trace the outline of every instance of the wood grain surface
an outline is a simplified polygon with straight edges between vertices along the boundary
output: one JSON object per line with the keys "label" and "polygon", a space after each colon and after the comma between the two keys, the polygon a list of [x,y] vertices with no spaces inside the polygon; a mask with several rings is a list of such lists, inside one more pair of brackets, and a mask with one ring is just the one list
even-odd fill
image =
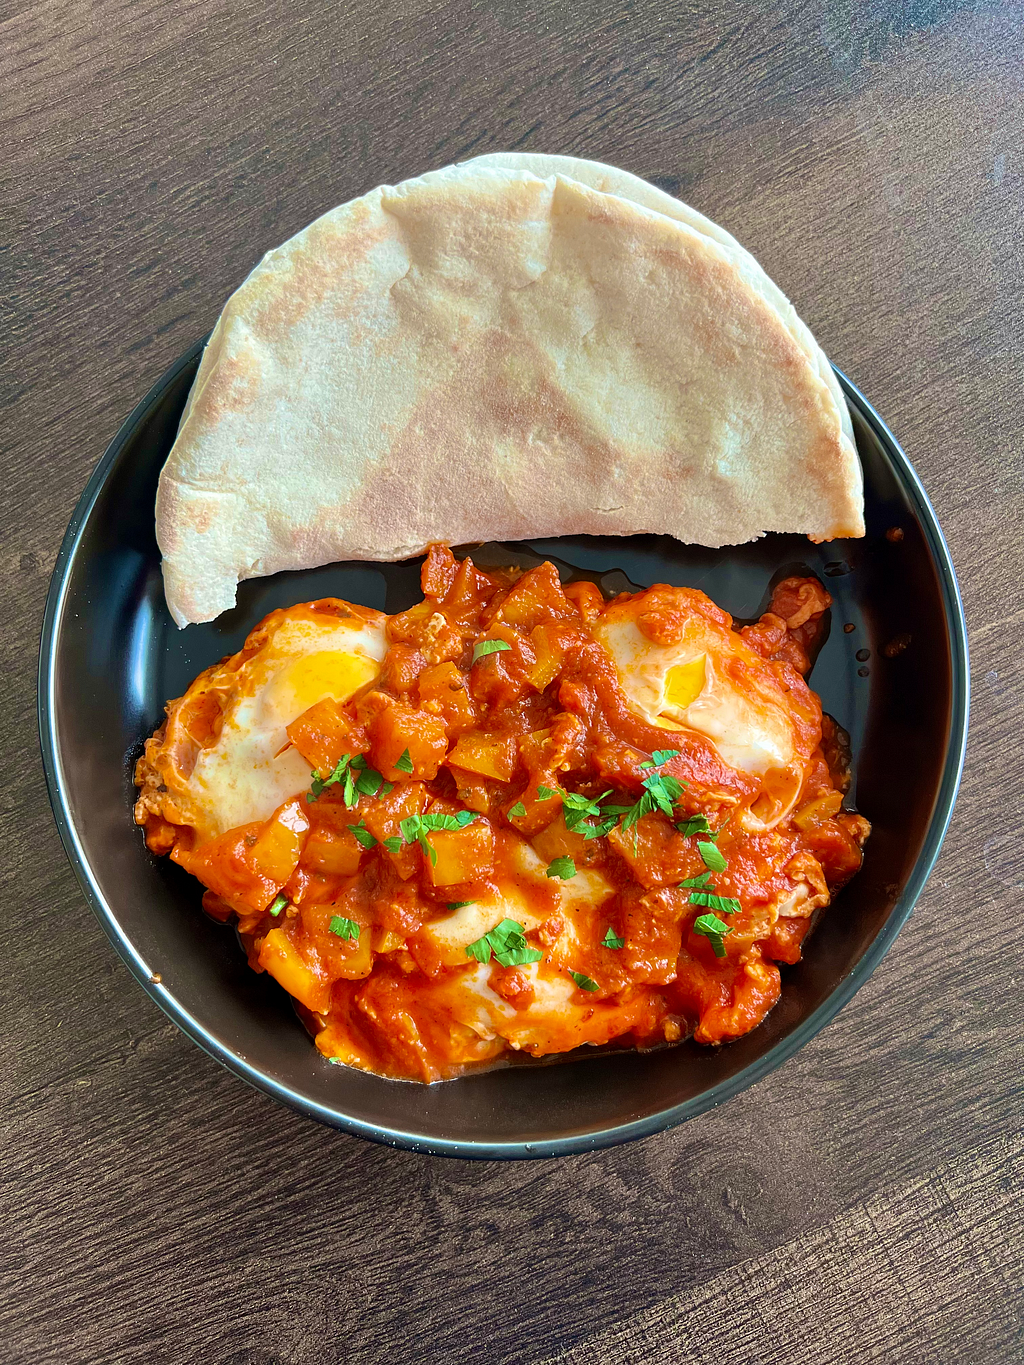
{"label": "wood grain surface", "polygon": [[[20,1365],[66,1362],[245,1365],[405,1362],[583,1363],[1002,1362],[1022,1359],[1024,1006],[1020,647],[1024,550],[1024,222],[1024,15],[1019,7],[926,0],[696,4],[670,0],[387,0],[361,9],[349,0],[4,0],[0,23],[3,369],[0,391],[4,946],[0,953],[3,1231],[0,1359]],[[787,291],[831,355],[887,417],[921,473],[951,543],[970,622],[974,676],[972,737],[960,803],[938,869],[893,951],[854,1001],[808,1048],[756,1088],[679,1130],[624,1148],[556,1161],[479,1165],[390,1151],[315,1126],[243,1087],[181,1036],[135,986],[84,903],[61,849],[47,804],[35,728],[35,658],[47,581],[63,531],[89,472],[126,414],[171,360],[212,325],[226,295],[265,251],[347,196],[471,153],[508,147],[567,152],[612,160],[678,193],[736,233]]]}

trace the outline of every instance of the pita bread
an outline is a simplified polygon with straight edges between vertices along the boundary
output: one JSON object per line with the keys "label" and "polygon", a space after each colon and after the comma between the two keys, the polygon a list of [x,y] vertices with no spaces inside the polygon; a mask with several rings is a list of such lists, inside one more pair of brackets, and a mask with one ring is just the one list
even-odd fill
{"label": "pita bread", "polygon": [[852,422],[840,384],[826,356],[788,298],[764,271],[756,259],[725,230],[695,209],[627,171],[598,162],[564,155],[513,152],[485,154],[462,164],[530,171],[544,178],[555,175],[571,178],[604,193],[614,194],[686,224],[721,245],[727,252],[746,282],[774,308],[791,334],[812,361],[832,394],[840,413],[845,434],[853,442]]}
{"label": "pita bread", "polygon": [[227,303],[208,344],[159,487],[156,512],[168,605],[178,625],[212,619],[232,605],[240,579],[345,560],[396,560],[421,553],[433,540],[454,543],[585,534],[660,533],[711,547],[739,543],[769,531],[801,532],[816,540],[863,534],[861,470],[833,391],[774,303],[746,252],[680,216],[564,176],[469,162],[367,194],[326,214],[263,260]]}

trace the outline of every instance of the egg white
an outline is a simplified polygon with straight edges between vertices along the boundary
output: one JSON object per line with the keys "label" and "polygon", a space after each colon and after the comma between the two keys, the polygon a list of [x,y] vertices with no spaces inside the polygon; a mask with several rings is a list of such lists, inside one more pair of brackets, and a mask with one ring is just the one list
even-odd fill
{"label": "egg white", "polygon": [[[501,1035],[515,1050],[536,1041],[552,1028],[580,1026],[593,1010],[591,1006],[578,1001],[575,984],[566,971],[549,960],[524,964],[518,969],[533,992],[531,1003],[516,1009],[490,989],[490,964],[469,963],[465,947],[490,931],[505,918],[515,919],[529,933],[556,912],[562,917],[563,928],[546,956],[572,961],[572,948],[578,942],[575,911],[601,905],[616,893],[611,882],[594,869],[581,869],[569,880],[547,878],[547,865],[526,841],[514,835],[503,840],[503,853],[492,877],[498,890],[425,925],[422,932],[437,949],[444,965],[465,968],[443,984],[444,999],[454,1018],[487,1041]],[[540,909],[535,908],[526,890],[531,881],[545,892]]]}
{"label": "egg white", "polygon": [[377,676],[387,647],[383,618],[373,623],[357,618],[286,618],[262,650],[243,665],[238,674],[238,688],[225,707],[221,732],[215,744],[201,751],[189,780],[189,796],[206,832],[214,836],[250,822],[267,819],[281,803],[309,786],[309,763],[288,743],[286,727],[314,703],[328,696],[342,703]]}
{"label": "egg white", "polygon": [[771,769],[785,768],[793,761],[795,750],[793,727],[784,705],[744,693],[731,682],[723,668],[730,655],[739,655],[763,668],[763,663],[734,632],[717,631],[696,613],[686,623],[679,641],[669,645],[658,644],[645,636],[631,616],[621,614],[600,618],[593,631],[612,657],[621,686],[630,702],[650,722],[666,728],[694,730],[712,741],[727,765],[758,777]]}

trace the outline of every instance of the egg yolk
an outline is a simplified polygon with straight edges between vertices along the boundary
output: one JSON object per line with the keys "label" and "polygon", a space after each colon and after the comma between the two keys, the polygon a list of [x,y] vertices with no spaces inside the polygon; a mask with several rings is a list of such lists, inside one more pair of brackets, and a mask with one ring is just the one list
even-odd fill
{"label": "egg yolk", "polygon": [[665,700],[666,704],[679,710],[685,710],[700,694],[704,689],[706,680],[705,655],[701,655],[689,663],[677,665],[669,669],[666,675]]}
{"label": "egg yolk", "polygon": [[268,704],[275,713],[286,718],[288,723],[324,697],[330,696],[339,702],[345,702],[377,676],[380,670],[380,664],[364,655],[333,650],[322,650],[301,657],[278,673],[269,691]]}

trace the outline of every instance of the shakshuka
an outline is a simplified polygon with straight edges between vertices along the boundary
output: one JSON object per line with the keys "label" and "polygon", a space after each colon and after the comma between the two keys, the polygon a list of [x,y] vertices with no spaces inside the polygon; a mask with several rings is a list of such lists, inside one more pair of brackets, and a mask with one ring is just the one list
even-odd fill
{"label": "shakshuka", "polygon": [[236,924],[254,970],[270,972],[290,995],[326,1058],[386,1076],[431,1082],[495,1063],[512,1050],[543,1057],[587,1044],[647,1048],[685,1039],[716,1045],[754,1029],[780,997],[780,963],[795,964],[814,915],[859,868],[869,824],[842,804],[849,779],[845,739],[804,680],[831,598],[815,578],[787,578],[776,586],[767,613],[741,629],[700,590],[660,585],[609,600],[588,580],[563,584],[553,565],[489,573],[435,545],[422,568],[423,602],[394,616],[331,598],[274,611],[254,629],[239,652],[203,672],[168,711],[137,765],[135,817],[153,853],[168,855],[205,885],[206,912]]}

